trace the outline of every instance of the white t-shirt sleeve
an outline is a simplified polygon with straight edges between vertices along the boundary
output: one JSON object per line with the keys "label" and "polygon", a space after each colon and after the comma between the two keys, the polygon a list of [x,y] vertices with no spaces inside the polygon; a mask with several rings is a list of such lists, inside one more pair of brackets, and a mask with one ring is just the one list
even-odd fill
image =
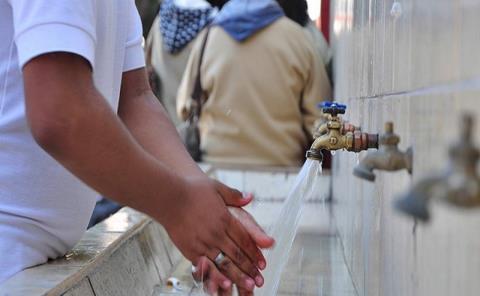
{"label": "white t-shirt sleeve", "polygon": [[22,67],[30,60],[42,54],[54,52],[67,52],[77,54],[89,61],[92,66],[94,64],[95,56],[96,32],[94,1],[84,0],[9,0],[13,12],[14,32],[20,67]]}
{"label": "white t-shirt sleeve", "polygon": [[124,64],[123,68],[123,72],[125,72],[136,69],[141,68],[145,66],[145,62],[144,51],[142,46],[143,40],[143,30],[140,16],[138,11],[133,0],[129,2],[130,7],[129,11],[128,28],[128,34],[126,43]]}

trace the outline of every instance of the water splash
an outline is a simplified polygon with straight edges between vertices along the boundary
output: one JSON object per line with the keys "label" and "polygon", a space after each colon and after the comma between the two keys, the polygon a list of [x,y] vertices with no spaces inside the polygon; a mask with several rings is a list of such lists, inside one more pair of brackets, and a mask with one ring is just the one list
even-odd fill
{"label": "water splash", "polygon": [[320,162],[319,165],[316,165],[317,169],[316,170],[316,175],[319,176],[323,174],[323,170],[322,165]]}
{"label": "water splash", "polygon": [[275,238],[277,244],[271,249],[266,251],[265,254],[268,264],[267,268],[263,273],[265,279],[265,283],[263,287],[259,289],[257,295],[264,296],[269,296],[276,295],[280,281],[282,272],[287,262],[297,230],[303,207],[303,202],[308,199],[313,192],[314,184],[317,175],[321,173],[321,163],[314,160],[307,159],[297,177],[293,187],[290,192],[287,198],[283,204],[279,218],[276,222],[269,230],[269,234]]}

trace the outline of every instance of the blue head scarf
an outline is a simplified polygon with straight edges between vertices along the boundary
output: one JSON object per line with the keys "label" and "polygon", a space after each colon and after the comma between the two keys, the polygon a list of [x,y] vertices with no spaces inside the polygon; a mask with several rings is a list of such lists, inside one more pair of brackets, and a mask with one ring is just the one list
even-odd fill
{"label": "blue head scarf", "polygon": [[190,42],[194,39],[203,28],[211,22],[213,8],[209,7],[203,8],[186,8],[177,6],[174,2],[174,0],[166,0],[162,2],[160,9],[160,27],[163,39],[164,48],[170,53],[174,54],[179,52]]}
{"label": "blue head scarf", "polygon": [[272,0],[231,0],[225,4],[225,5],[213,21],[213,24],[222,27],[231,37],[240,42],[244,41],[258,31],[268,26],[284,15],[283,11],[276,1]]}

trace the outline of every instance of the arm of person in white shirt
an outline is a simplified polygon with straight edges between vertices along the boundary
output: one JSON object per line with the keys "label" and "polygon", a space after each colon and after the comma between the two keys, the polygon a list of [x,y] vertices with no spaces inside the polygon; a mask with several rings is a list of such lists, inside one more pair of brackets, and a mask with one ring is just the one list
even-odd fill
{"label": "arm of person in white shirt", "polygon": [[249,290],[253,290],[255,280],[258,286],[263,280],[258,269],[265,265],[265,259],[245,228],[228,211],[226,204],[245,205],[249,200],[243,200],[240,193],[207,178],[198,169],[182,147],[173,127],[149,90],[144,69],[124,73],[120,111],[121,120],[113,111],[105,99],[94,86],[91,67],[87,60],[78,55],[69,53],[48,53],[36,57],[27,62],[23,68],[27,117],[33,135],[38,144],[61,164],[92,188],[120,203],[137,209],[149,215],[164,225],[173,241],[184,255],[195,264],[203,255],[212,260],[222,251],[231,259],[236,267],[245,273],[240,284]]}

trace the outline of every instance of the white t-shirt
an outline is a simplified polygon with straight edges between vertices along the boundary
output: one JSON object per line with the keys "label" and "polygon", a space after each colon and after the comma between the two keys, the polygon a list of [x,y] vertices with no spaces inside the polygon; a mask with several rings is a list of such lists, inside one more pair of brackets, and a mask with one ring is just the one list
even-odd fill
{"label": "white t-shirt", "polygon": [[22,67],[32,58],[48,52],[68,52],[77,54],[88,60],[92,66],[95,85],[115,111],[118,105],[122,72],[144,67],[141,22],[133,0],[0,0],[0,255],[0,283],[22,269],[45,262],[49,258],[55,258],[64,254],[78,242],[85,230],[93,209],[97,194],[67,171],[37,145],[32,137],[26,121],[22,74]]}

